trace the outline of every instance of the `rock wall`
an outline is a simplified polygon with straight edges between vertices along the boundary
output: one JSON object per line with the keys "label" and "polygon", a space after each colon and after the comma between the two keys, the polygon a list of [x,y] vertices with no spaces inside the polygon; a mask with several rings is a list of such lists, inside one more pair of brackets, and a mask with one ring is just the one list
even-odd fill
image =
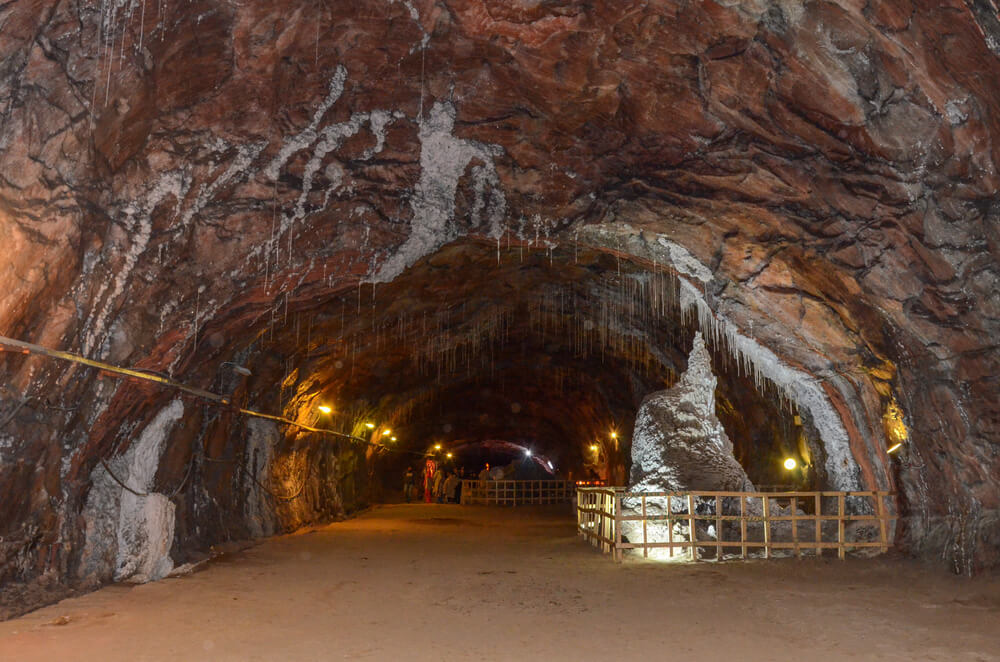
{"label": "rock wall", "polygon": [[[194,0],[168,3],[25,0],[0,6],[0,243],[0,334],[164,373],[206,387],[218,383],[218,365],[250,349],[267,366],[241,391],[249,403],[271,410],[289,408],[284,384],[297,349],[258,342],[307,312],[366,283],[386,281],[453,238],[466,237],[536,250],[577,243],[686,277],[703,332],[725,326],[754,343],[741,356],[809,378],[795,382],[814,406],[820,434],[835,430],[828,463],[857,463],[852,481],[899,492],[904,548],[966,573],[998,563],[999,529],[1000,220],[1000,83],[996,23],[982,3],[963,0],[679,2],[495,2],[487,0],[339,3]],[[121,457],[173,397],[103,380],[92,371],[5,352],[0,423],[0,580],[75,574],[86,529],[81,513],[92,494],[111,489],[97,469],[100,457]],[[158,471],[157,485],[178,485],[195,456],[191,480],[175,499],[175,537],[192,549],[247,532],[242,501],[245,438],[229,413],[186,407]],[[888,456],[883,417],[892,400],[902,407],[910,438],[900,455]],[[298,441],[286,438],[276,459],[291,480],[304,462],[284,461]],[[291,521],[330,510],[288,508]]]}

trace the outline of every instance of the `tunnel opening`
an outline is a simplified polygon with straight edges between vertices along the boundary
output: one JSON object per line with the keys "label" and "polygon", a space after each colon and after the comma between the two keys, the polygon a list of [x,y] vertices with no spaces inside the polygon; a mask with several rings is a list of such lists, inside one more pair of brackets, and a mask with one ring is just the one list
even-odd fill
{"label": "tunnel opening", "polygon": [[[376,446],[369,450],[370,498],[378,500],[398,489],[406,466],[416,466],[427,456],[473,474],[487,464],[521,462],[524,448],[553,463],[550,471],[569,478],[598,478],[613,484],[626,485],[630,464],[630,442],[636,411],[646,395],[672,386],[684,368],[699,319],[682,311],[679,280],[668,268],[589,246],[465,239],[453,242],[419,261],[389,283],[364,283],[314,305],[282,311],[254,343],[253,376],[241,397],[260,406],[274,401],[288,417],[360,436]],[[735,455],[753,481],[761,486],[803,489],[827,486],[822,441],[807,412],[716,341],[711,357],[719,378],[717,412],[733,442]],[[787,458],[795,458],[795,469],[784,468]],[[269,390],[269,384],[280,384],[277,394]]]}

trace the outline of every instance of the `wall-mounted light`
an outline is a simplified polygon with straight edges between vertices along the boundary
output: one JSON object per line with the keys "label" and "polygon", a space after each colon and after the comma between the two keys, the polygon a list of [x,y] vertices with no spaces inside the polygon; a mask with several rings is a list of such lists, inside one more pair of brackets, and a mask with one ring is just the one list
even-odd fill
{"label": "wall-mounted light", "polygon": [[395,436],[391,436],[390,439],[391,442],[395,442],[397,441],[397,437]]}
{"label": "wall-mounted light", "polygon": [[590,450],[595,453],[598,452],[599,448],[600,447],[596,444],[591,444],[590,446]]}
{"label": "wall-mounted light", "polygon": [[330,406],[324,405],[319,405],[318,410],[324,414],[329,414],[332,412],[332,408]]}
{"label": "wall-mounted light", "polygon": [[613,431],[610,434],[610,435],[612,439],[616,439],[617,437],[617,432]]}
{"label": "wall-mounted light", "polygon": [[365,427],[369,429],[373,429],[376,427],[374,423],[368,422],[366,424],[365,422]]}
{"label": "wall-mounted light", "polygon": [[389,429],[385,429],[382,433],[383,436],[387,436],[391,434],[391,430]]}
{"label": "wall-mounted light", "polygon": [[434,450],[439,451],[442,449],[442,445],[439,443],[438,443],[433,446]]}
{"label": "wall-mounted light", "polygon": [[784,460],[783,465],[785,469],[790,471],[795,469],[797,466],[797,461],[793,458],[789,457]]}
{"label": "wall-mounted light", "polygon": [[450,452],[449,452],[447,453],[446,454],[446,458],[451,459],[453,456],[454,455]]}

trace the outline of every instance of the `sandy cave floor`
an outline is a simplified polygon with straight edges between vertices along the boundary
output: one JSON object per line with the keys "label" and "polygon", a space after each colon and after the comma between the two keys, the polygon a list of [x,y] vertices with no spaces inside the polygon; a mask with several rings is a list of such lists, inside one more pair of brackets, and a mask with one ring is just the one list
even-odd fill
{"label": "sandy cave floor", "polygon": [[0,624],[0,661],[149,660],[579,660],[583,659],[664,660],[1000,660],[1000,576],[963,580],[897,557],[871,560],[806,559],[670,566],[637,560],[619,566],[576,537],[568,506],[502,509],[419,504],[380,506],[357,518],[307,532],[271,539],[190,575],[134,587],[110,586]]}

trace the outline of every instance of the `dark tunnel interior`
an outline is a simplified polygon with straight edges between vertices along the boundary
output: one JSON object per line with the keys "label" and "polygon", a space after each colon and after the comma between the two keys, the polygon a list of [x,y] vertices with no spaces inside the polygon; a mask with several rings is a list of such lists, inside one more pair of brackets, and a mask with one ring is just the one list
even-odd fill
{"label": "dark tunnel interior", "polygon": [[[376,445],[372,492],[397,489],[404,466],[418,464],[426,454],[475,474],[486,463],[523,462],[514,449],[528,449],[552,462],[552,473],[571,478],[596,477],[620,485],[628,479],[632,422],[645,395],[671,386],[685,367],[696,323],[680,313],[677,279],[661,267],[586,248],[493,245],[479,241],[459,241],[418,262],[392,283],[368,284],[304,308],[280,311],[273,328],[262,330],[252,347],[254,377],[241,384],[234,397],[261,409],[269,405],[291,418],[359,436]],[[794,405],[761,380],[759,386],[720,343],[712,352],[719,379],[717,413],[734,445],[735,454],[755,484],[803,488],[822,486],[822,448],[815,432]],[[784,469],[783,460],[797,458],[796,471]]]}

